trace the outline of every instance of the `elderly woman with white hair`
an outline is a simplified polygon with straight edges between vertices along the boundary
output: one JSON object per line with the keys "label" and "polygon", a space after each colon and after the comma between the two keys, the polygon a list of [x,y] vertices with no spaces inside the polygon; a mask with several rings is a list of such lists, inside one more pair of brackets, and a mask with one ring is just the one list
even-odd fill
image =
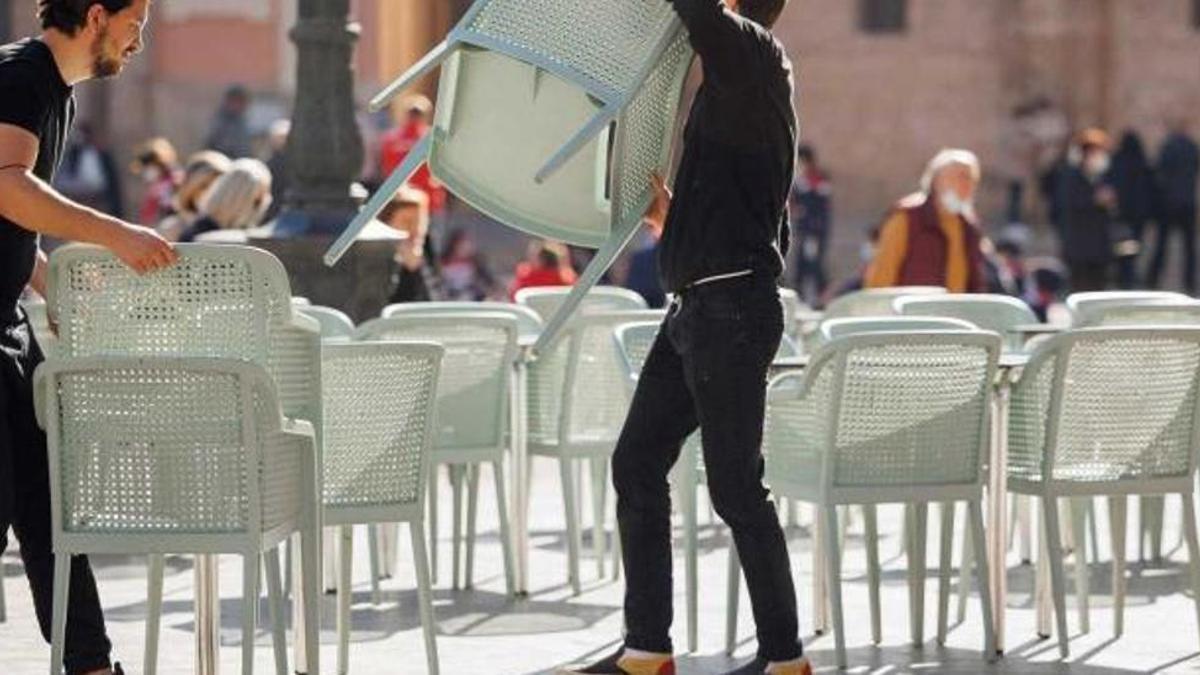
{"label": "elderly woman with white hair", "polygon": [[271,192],[272,176],[268,167],[258,159],[243,158],[232,162],[228,171],[217,180],[199,201],[198,217],[179,238],[181,242],[195,241],[207,233],[224,230],[244,230],[259,226],[272,201]]}
{"label": "elderly woman with white hair", "polygon": [[980,163],[975,154],[967,150],[949,149],[940,152],[931,160],[921,180],[921,191],[899,200],[881,229],[876,256],[866,273],[865,286],[871,288],[918,285],[946,287],[950,292],[985,292],[987,288],[986,272],[981,244],[983,237],[975,215],[974,200],[981,177]]}

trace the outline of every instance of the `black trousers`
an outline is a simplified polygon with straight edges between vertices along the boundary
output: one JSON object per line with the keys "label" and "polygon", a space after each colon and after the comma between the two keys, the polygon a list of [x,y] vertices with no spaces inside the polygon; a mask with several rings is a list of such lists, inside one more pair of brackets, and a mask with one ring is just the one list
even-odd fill
{"label": "black trousers", "polygon": [[782,336],[782,309],[774,282],[761,276],[713,282],[685,292],[673,304],[644,365],[630,411],[613,457],[613,476],[618,499],[618,516],[627,584],[625,596],[626,647],[653,652],[672,652],[669,630],[673,619],[670,502],[668,473],[680,454],[683,441],[699,427],[701,431],[709,492],[716,511],[732,530],[743,568],[757,627],[760,656],[777,661],[796,659],[803,653],[798,634],[796,599],[785,538],[763,482],[764,461],[761,453],[767,373]]}
{"label": "black trousers", "polygon": [[[52,549],[49,474],[46,437],[36,423],[33,404],[33,373],[43,356],[26,321],[17,324],[0,327],[0,427],[0,554],[6,548],[8,528],[12,528],[19,543],[25,571],[31,590],[37,619],[44,638],[50,641],[54,559]],[[78,555],[72,562],[64,663],[67,674],[84,673],[109,667],[111,645],[106,633],[103,615],[95,581],[87,557]]]}
{"label": "black trousers", "polygon": [[1182,235],[1182,253],[1184,261],[1182,285],[1189,295],[1195,295],[1197,290],[1197,209],[1195,205],[1167,207],[1163,222],[1158,226],[1158,239],[1147,277],[1148,284],[1154,288],[1158,288],[1166,265],[1167,252],[1173,233],[1178,232]]}

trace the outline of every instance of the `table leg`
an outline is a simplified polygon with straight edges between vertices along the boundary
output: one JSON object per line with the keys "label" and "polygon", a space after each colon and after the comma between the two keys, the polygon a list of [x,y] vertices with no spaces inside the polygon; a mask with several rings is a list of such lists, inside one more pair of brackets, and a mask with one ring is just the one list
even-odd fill
{"label": "table leg", "polygon": [[197,555],[195,562],[195,615],[197,648],[196,655],[196,674],[201,675],[217,675],[219,671],[219,640],[220,616],[218,579],[219,575],[218,558],[214,555]]}
{"label": "table leg", "polygon": [[987,516],[989,523],[987,534],[990,571],[991,575],[989,591],[991,595],[994,616],[996,649],[998,653],[1004,652],[1005,636],[1004,628],[1007,604],[1006,554],[1007,550],[1007,485],[1006,481],[1008,441],[1008,417],[1010,392],[1006,374],[997,392],[994,408],[992,445],[989,465],[988,508]]}

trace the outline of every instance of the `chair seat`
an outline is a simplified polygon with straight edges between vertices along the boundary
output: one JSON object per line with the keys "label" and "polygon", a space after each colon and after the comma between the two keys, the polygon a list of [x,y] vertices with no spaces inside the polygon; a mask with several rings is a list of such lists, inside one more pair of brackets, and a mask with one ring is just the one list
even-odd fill
{"label": "chair seat", "polygon": [[[607,130],[589,143],[558,172],[539,185],[533,177],[548,157],[601,109],[600,104],[577,86],[551,73],[496,51],[465,47],[449,59],[444,77],[455,79],[457,86],[442,90],[450,93],[450,101],[439,107],[430,159],[431,168],[449,190],[493,218],[536,236],[552,238],[576,245],[598,248],[608,240],[612,222],[610,202],[606,193],[609,159],[609,134]],[[455,114],[456,110],[491,111],[495,114]],[[508,143],[503,139],[521,139],[522,143]]]}

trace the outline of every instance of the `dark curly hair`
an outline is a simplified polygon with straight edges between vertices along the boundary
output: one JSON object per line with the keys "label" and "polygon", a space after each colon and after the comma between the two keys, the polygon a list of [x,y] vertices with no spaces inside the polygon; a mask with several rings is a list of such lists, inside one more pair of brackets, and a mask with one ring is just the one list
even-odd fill
{"label": "dark curly hair", "polygon": [[86,24],[87,14],[92,5],[100,5],[110,14],[119,12],[131,6],[134,0],[37,0],[37,13],[43,29],[56,29],[72,36]]}
{"label": "dark curly hair", "polygon": [[769,29],[775,24],[789,0],[741,0],[738,9],[739,14]]}

